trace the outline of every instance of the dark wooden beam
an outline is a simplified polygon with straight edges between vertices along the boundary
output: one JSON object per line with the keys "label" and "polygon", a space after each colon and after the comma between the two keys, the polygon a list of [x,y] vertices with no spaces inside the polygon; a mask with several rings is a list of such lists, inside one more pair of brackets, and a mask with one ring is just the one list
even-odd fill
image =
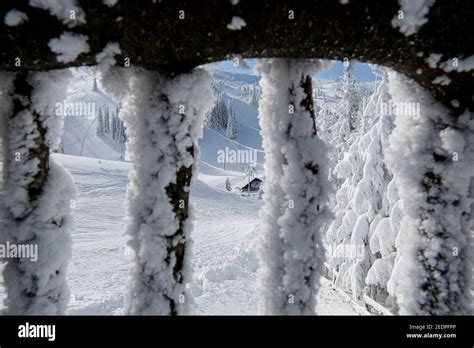
{"label": "dark wooden beam", "polygon": [[[429,21],[419,29],[417,34],[407,37],[390,24],[400,7],[396,0],[352,0],[345,6],[334,0],[291,0],[273,1],[241,0],[236,6],[225,0],[169,0],[155,1],[121,0],[111,9],[98,0],[80,0],[79,4],[85,12],[87,23],[70,28],[44,10],[31,7],[26,0],[1,0],[0,5],[0,19],[12,8],[25,12],[29,19],[26,23],[12,28],[0,23],[0,70],[43,70],[82,65],[95,65],[95,56],[109,42],[118,42],[123,53],[117,58],[120,66],[127,56],[132,65],[167,73],[181,73],[199,65],[223,60],[234,54],[240,54],[245,58],[281,57],[296,58],[354,59],[390,67],[412,78],[428,90],[439,100],[459,114],[466,107],[474,111],[472,72],[447,72],[429,66],[426,59],[432,53],[442,54],[442,62],[454,58],[461,59],[473,55],[473,2],[458,0],[437,0],[429,12]],[[88,36],[91,52],[82,54],[74,61],[66,64],[58,62],[48,46],[48,41],[65,31],[75,32]],[[234,15],[245,19],[246,27],[235,31],[226,28]],[[433,79],[445,74],[452,80],[449,85],[432,84]],[[21,67],[14,66],[16,56],[21,58]],[[456,99],[461,104],[456,108],[450,103]],[[294,11],[294,19],[289,19],[289,10]],[[179,18],[180,10],[184,10],[184,19]]]}

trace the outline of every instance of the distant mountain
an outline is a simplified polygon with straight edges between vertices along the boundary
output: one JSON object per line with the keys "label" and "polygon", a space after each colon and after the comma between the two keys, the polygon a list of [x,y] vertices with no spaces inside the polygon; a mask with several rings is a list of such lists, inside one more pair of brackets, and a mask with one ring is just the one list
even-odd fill
{"label": "distant mountain", "polygon": [[206,70],[208,70],[211,74],[215,80],[235,81],[242,84],[259,84],[260,76],[255,75],[251,74],[230,72],[223,70],[213,69],[215,68],[210,68]]}
{"label": "distant mountain", "polygon": [[[223,94],[225,98],[233,103],[237,124],[237,134],[235,139],[230,139],[225,136],[225,130],[204,128],[204,136],[199,142],[201,150],[201,156],[200,171],[204,174],[217,174],[224,171],[233,171],[241,174],[247,170],[248,165],[244,163],[222,163],[218,156],[219,152],[231,150],[240,150],[249,151],[256,156],[257,162],[256,169],[263,174],[263,163],[264,159],[258,117],[258,99],[261,93],[259,83],[260,77],[256,75],[224,71],[213,68],[207,68],[213,79],[213,86],[217,93]],[[66,116],[63,136],[60,146],[61,153],[113,160],[123,160],[125,149],[124,145],[116,142],[106,135],[98,136],[96,131],[97,123],[97,117]],[[111,97],[102,92],[95,82],[93,72],[88,68],[73,68],[74,79],[69,88],[69,94],[67,102],[76,103],[94,103],[96,114],[101,110],[109,110],[114,113],[118,105]],[[316,79],[313,84],[316,110],[318,111],[323,103],[336,104],[342,91],[342,84],[338,81],[323,79]],[[361,85],[361,88],[371,89],[371,83]]]}
{"label": "distant mountain", "polygon": [[[263,156],[260,131],[257,115],[257,100],[260,89],[258,85],[259,77],[253,75],[229,73],[229,72],[213,70],[209,72],[213,75],[215,92],[224,94],[227,99],[233,100],[238,128],[236,137],[232,140],[225,137],[225,130],[204,129],[204,137],[199,141],[201,149],[201,164],[200,168],[203,172],[213,174],[222,171],[225,166],[226,171],[245,172],[247,165],[240,163],[220,163],[218,156],[218,151],[235,150],[253,151],[257,159],[257,170],[263,172]],[[63,153],[67,154],[112,160],[123,160],[125,148],[106,135],[97,136],[97,117],[88,117],[86,115],[65,116],[64,129],[59,150]],[[98,115],[99,110],[109,110],[113,112],[117,109],[118,105],[111,97],[102,92],[95,82],[93,72],[88,68],[78,68],[72,70],[74,78],[69,88],[66,103],[81,104],[93,103],[95,107],[95,115]]]}

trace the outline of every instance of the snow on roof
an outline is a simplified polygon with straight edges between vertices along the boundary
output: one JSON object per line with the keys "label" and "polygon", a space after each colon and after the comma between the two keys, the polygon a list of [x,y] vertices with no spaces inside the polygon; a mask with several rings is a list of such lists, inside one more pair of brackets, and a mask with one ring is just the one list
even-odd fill
{"label": "snow on roof", "polygon": [[[246,186],[249,182],[248,178],[244,179],[243,179],[232,185],[234,187],[242,188]],[[250,180],[251,182],[255,180],[262,181],[262,179],[255,177]]]}

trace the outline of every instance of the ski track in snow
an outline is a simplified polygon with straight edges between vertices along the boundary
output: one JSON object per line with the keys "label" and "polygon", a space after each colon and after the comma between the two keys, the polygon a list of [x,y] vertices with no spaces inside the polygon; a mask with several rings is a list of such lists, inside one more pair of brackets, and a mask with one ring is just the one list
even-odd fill
{"label": "ski track in snow", "polygon": [[[67,313],[71,315],[123,315],[123,297],[127,289],[129,279],[130,255],[124,234],[124,201],[130,164],[125,162],[118,162],[55,154],[55,158],[73,175],[78,191],[78,197],[74,211],[76,229],[73,235],[73,254],[68,270],[68,281],[71,297]],[[210,314],[231,315],[258,314],[258,301],[256,273],[258,266],[256,251],[258,232],[258,214],[262,201],[252,197],[247,197],[225,191],[223,183],[224,177],[220,181],[204,175],[193,183],[191,197],[196,221],[193,233],[192,262],[194,271],[190,289],[194,301],[193,314]],[[331,287],[328,281],[323,279],[316,312],[322,315],[353,315],[358,314]],[[0,300],[4,298],[3,285],[0,290]]]}

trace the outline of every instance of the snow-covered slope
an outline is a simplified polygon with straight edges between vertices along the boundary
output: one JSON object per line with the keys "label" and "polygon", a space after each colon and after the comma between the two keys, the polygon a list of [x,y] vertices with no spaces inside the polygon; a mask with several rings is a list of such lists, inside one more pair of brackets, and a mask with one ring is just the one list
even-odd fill
{"label": "snow-covered slope", "polygon": [[[203,174],[223,174],[224,164],[218,160],[218,150],[225,151],[225,149],[255,151],[257,159],[257,176],[263,175],[263,166],[264,158],[258,118],[257,102],[260,92],[259,81],[261,77],[251,74],[230,72],[207,67],[208,71],[212,75],[214,87],[217,92],[224,94],[225,98],[232,101],[235,109],[237,125],[237,134],[235,139],[230,139],[225,136],[225,130],[216,130],[205,127],[203,138],[199,141],[201,153],[200,170]],[[124,145],[116,142],[106,135],[98,136],[96,131],[97,123],[97,117],[80,117],[76,115],[65,117],[64,128],[59,151],[66,154],[113,160],[122,160],[124,156]],[[110,97],[94,86],[94,73],[88,68],[76,68],[72,70],[74,77],[68,91],[68,98],[66,102],[80,104],[92,103],[95,107],[96,114],[101,109],[116,110],[118,104]],[[314,83],[315,106],[318,111],[324,100],[329,104],[337,103],[342,86],[340,82],[326,79],[317,79]],[[225,163],[225,169],[239,176],[243,176],[248,166],[246,163]]]}
{"label": "snow-covered slope", "polygon": [[[123,298],[129,284],[130,255],[126,246],[124,215],[124,201],[130,163],[56,154],[54,158],[72,174],[78,189],[78,196],[74,212],[76,227],[73,237],[72,257],[68,270],[68,282],[72,297],[68,309],[68,314],[85,315],[123,314]],[[192,262],[194,273],[190,287],[195,303],[193,307],[195,314],[257,314],[259,298],[256,290],[258,261],[256,254],[259,221],[257,215],[262,202],[254,197],[249,198],[225,191],[219,176],[199,175],[192,188],[191,196],[196,222],[192,237],[193,241]],[[348,315],[357,314],[349,303],[345,302],[325,281],[319,294],[317,309],[318,314],[335,314]],[[3,286],[0,286],[0,304],[4,297]]]}
{"label": "snow-covered slope", "polygon": [[[258,76],[248,74],[234,73],[218,70],[208,69],[213,78],[214,87],[217,92],[223,94],[225,98],[232,101],[235,112],[237,124],[237,133],[235,139],[230,139],[225,136],[225,131],[205,128],[203,137],[200,141],[201,154],[200,171],[206,174],[216,174],[225,164],[218,162],[217,151],[225,151],[226,148],[238,151],[242,150],[255,153],[257,160],[257,164],[256,168],[258,177],[263,175],[263,165],[264,159],[260,131],[256,98],[259,95]],[[245,163],[226,163],[225,168],[228,171],[232,171],[239,175],[244,175],[248,165]]]}
{"label": "snow-covered slope", "polygon": [[[259,132],[256,103],[251,100],[249,92],[258,82],[258,76],[214,71],[213,73],[216,90],[225,94],[227,98],[233,99],[238,127],[236,138],[232,140],[225,136],[225,131],[204,128],[204,137],[200,140],[201,156],[201,170],[205,173],[217,173],[223,168],[224,164],[218,161],[218,151],[228,149],[238,150],[255,151],[257,158],[257,172],[263,173],[263,153],[261,149],[261,138]],[[85,116],[80,117],[76,115],[65,117],[64,130],[59,151],[65,154],[112,160],[122,160],[125,146],[114,141],[107,136],[98,136],[96,131],[98,118]],[[67,103],[84,104],[92,103],[95,107],[96,113],[101,109],[117,110],[117,103],[99,89],[94,88],[94,76],[91,70],[86,68],[73,69],[74,79],[69,88]],[[247,165],[240,163],[226,163],[226,170],[236,171],[236,175],[243,175]]]}
{"label": "snow-covered slope", "polygon": [[115,112],[118,105],[113,99],[94,86],[94,77],[90,69],[84,68],[71,69],[74,76],[73,80],[68,89],[68,97],[65,102],[88,111],[94,110],[94,114],[86,112],[79,115],[77,114],[66,116],[64,120],[64,128],[59,149],[60,153],[82,156],[114,160],[120,160],[124,151],[124,146],[115,142],[106,136],[96,136],[97,116],[100,110],[110,110]]}

